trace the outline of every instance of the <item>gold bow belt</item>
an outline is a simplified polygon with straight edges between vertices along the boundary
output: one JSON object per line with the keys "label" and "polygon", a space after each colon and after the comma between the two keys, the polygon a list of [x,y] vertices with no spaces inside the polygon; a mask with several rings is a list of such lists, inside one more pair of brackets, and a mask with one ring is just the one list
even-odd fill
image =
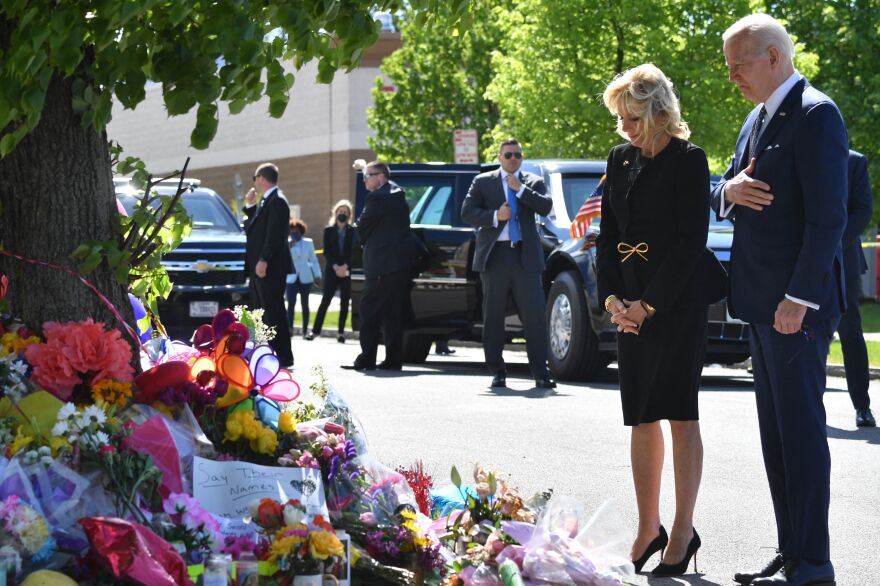
{"label": "gold bow belt", "polygon": [[625,242],[620,242],[617,246],[617,250],[620,254],[624,255],[621,259],[621,263],[626,262],[634,254],[636,254],[646,261],[648,260],[645,255],[649,250],[649,245],[645,242],[641,242],[634,246]]}

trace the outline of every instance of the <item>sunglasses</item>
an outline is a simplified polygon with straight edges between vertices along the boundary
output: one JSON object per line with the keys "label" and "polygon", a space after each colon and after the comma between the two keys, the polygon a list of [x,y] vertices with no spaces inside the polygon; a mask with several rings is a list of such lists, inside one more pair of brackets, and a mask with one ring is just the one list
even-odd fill
{"label": "sunglasses", "polygon": [[510,160],[513,156],[517,159],[522,159],[522,152],[507,152],[503,154],[504,158]]}

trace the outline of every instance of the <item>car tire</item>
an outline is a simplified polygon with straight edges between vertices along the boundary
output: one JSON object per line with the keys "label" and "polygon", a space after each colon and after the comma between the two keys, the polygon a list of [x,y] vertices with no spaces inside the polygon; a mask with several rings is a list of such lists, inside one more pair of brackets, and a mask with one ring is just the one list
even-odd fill
{"label": "car tire", "polygon": [[593,380],[606,364],[598,348],[598,338],[592,329],[588,306],[585,299],[580,279],[574,271],[565,271],[556,276],[549,291],[545,312],[545,319],[548,335],[548,358],[550,370],[559,380]]}
{"label": "car tire", "polygon": [[434,339],[430,336],[408,333],[404,333],[403,344],[403,361],[406,363],[420,364],[425,362],[430,351]]}

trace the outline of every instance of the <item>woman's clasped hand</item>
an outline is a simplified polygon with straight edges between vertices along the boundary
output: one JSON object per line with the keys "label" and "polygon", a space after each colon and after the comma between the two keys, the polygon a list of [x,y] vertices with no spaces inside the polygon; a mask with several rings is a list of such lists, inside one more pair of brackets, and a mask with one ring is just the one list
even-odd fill
{"label": "woman's clasped hand", "polygon": [[612,315],[610,321],[617,326],[618,332],[628,333],[638,335],[641,328],[646,319],[650,317],[648,311],[640,300],[621,300],[617,298],[613,298],[608,301],[606,308]]}

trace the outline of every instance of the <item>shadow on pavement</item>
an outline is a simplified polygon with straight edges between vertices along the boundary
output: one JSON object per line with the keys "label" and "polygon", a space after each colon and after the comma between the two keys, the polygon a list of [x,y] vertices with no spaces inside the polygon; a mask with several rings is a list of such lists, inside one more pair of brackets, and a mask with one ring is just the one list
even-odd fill
{"label": "shadow on pavement", "polygon": [[546,389],[534,387],[526,390],[519,390],[506,387],[488,387],[486,392],[483,393],[484,396],[509,397],[534,398],[548,398],[570,396],[565,393],[561,393],[556,389]]}
{"label": "shadow on pavement", "polygon": [[680,584],[688,584],[694,586],[720,586],[721,583],[704,579],[701,575],[697,574],[695,575],[688,575],[673,577],[656,577],[648,576],[647,583],[653,586],[662,586]]}
{"label": "shadow on pavement", "polygon": [[828,438],[861,441],[874,445],[880,445],[880,428],[858,428],[854,430],[837,428],[830,425],[826,426]]}

